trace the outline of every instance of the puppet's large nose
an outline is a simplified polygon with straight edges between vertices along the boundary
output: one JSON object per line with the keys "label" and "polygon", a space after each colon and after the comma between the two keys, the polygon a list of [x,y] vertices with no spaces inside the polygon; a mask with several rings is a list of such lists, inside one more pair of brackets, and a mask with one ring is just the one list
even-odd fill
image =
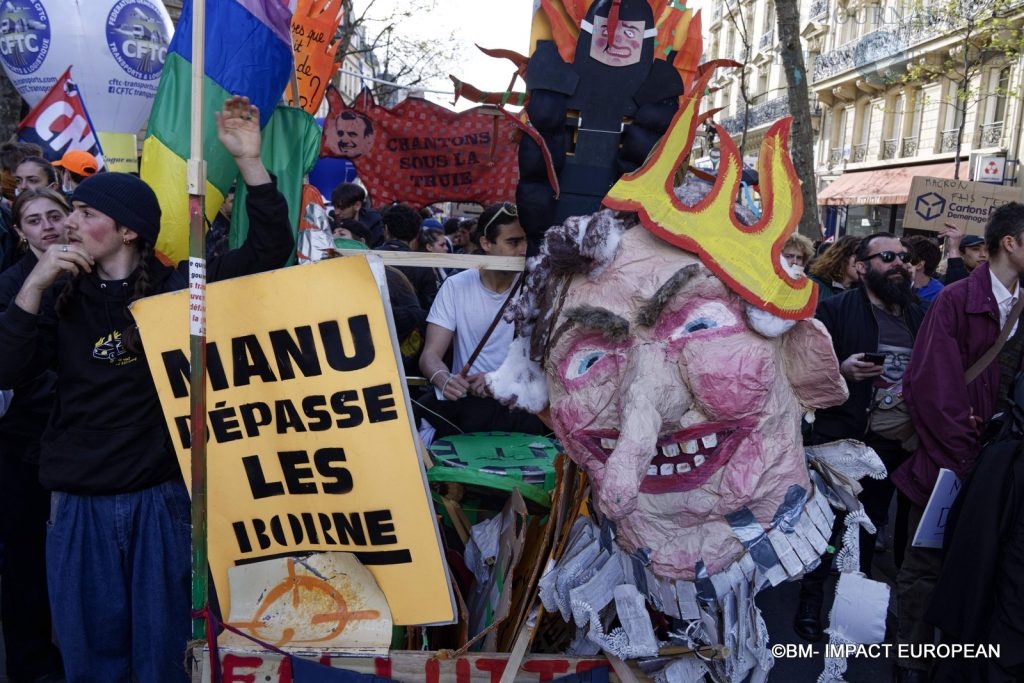
{"label": "puppet's large nose", "polygon": [[655,454],[659,435],[678,424],[679,418],[689,409],[692,399],[680,375],[675,357],[671,355],[662,343],[641,343],[630,350],[620,389],[619,401],[620,429],[617,444],[607,461],[599,498],[601,512],[613,519],[621,519],[635,510],[640,485]]}

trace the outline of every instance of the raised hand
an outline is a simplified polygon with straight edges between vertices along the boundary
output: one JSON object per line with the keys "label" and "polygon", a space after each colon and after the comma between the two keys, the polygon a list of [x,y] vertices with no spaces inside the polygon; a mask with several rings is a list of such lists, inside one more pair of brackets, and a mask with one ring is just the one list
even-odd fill
{"label": "raised hand", "polygon": [[250,103],[248,97],[235,95],[224,102],[223,110],[214,113],[217,126],[218,139],[234,158],[246,183],[251,186],[271,182],[270,176],[260,158],[261,134],[258,108]]}
{"label": "raised hand", "polygon": [[220,112],[215,112],[215,118],[217,125],[218,138],[227,150],[236,158],[258,158],[260,154],[260,146],[261,136],[259,126],[259,114],[258,109],[255,105],[251,105],[248,98],[243,96],[234,96],[225,101],[223,108]]}

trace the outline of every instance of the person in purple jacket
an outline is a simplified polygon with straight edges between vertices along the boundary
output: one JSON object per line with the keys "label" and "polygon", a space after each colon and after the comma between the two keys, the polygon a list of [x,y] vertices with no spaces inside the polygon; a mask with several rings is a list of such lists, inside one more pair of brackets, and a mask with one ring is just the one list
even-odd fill
{"label": "person in purple jacket", "polygon": [[[934,631],[922,620],[941,565],[940,550],[914,547],[910,544],[942,467],[951,470],[962,479],[971,472],[979,453],[981,427],[992,417],[1021,361],[1013,335],[1003,348],[1002,357],[990,363],[968,386],[964,384],[964,373],[992,347],[1020,293],[1019,279],[1024,270],[1024,204],[1009,203],[993,211],[985,228],[985,239],[990,259],[978,265],[967,278],[946,286],[932,303],[918,335],[903,381],[906,400],[921,445],[891,476],[896,488],[910,501],[905,558],[897,578],[899,613],[897,637],[900,644],[933,643]],[[898,660],[904,680],[928,680],[931,661],[907,658]],[[1018,332],[1024,327],[1019,321],[1014,325]]]}

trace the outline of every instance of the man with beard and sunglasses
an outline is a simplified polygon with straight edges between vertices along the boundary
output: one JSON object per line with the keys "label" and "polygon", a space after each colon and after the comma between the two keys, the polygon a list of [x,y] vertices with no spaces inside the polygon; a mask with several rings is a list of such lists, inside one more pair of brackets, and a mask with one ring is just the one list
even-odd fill
{"label": "man with beard and sunglasses", "polygon": [[[901,240],[888,233],[876,233],[863,238],[855,254],[855,267],[860,276],[861,286],[821,300],[814,316],[824,324],[831,336],[834,350],[849,388],[849,399],[841,405],[817,411],[807,445],[813,445],[843,439],[861,440],[876,451],[890,473],[910,455],[899,442],[876,434],[868,429],[868,414],[876,391],[899,384],[926,311],[913,292],[909,250]],[[815,641],[822,637],[821,610],[825,581],[833,558],[828,554],[820,567],[802,579],[799,604],[793,630],[804,639]],[[861,500],[868,516],[877,528],[885,524],[894,487],[887,477],[882,480],[864,479]],[[876,536],[861,530],[860,549],[861,570],[870,577]],[[896,538],[897,545],[901,540],[901,531]]]}
{"label": "man with beard and sunglasses", "polygon": [[[1011,335],[997,356],[967,385],[964,373],[993,347],[1020,294],[1020,279],[1024,271],[1024,204],[1012,203],[998,207],[990,216],[984,232],[989,260],[978,265],[968,277],[945,287],[931,306],[908,367],[904,384],[906,399],[920,442],[918,450],[891,475],[896,486],[909,501],[908,532],[914,533],[936,482],[940,467],[950,470],[963,480],[973,469],[980,450],[980,434],[985,423],[995,414],[1020,366],[1021,323],[1013,323]],[[941,565],[941,550],[908,546],[897,580],[897,594],[899,602],[898,642],[915,645],[933,642],[934,629],[924,621],[924,614]],[[921,659],[901,659],[898,664],[907,671],[906,680],[927,680],[931,662]]]}

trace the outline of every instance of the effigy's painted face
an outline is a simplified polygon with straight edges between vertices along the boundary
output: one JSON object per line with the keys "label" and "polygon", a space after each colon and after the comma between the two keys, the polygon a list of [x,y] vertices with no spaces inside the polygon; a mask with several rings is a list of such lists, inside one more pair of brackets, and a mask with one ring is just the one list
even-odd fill
{"label": "effigy's painted face", "polygon": [[594,17],[590,56],[597,61],[612,67],[629,66],[638,63],[641,57],[646,24],[642,21],[632,21],[620,20],[617,25],[614,40],[610,40],[607,17]]}
{"label": "effigy's painted face", "polygon": [[[632,229],[624,234],[615,259],[595,281],[577,275],[570,285],[557,322],[547,368],[549,378],[551,415],[558,435],[571,457],[586,470],[594,488],[597,511],[616,522],[618,541],[628,550],[648,549],[654,573],[668,578],[693,580],[699,561],[711,575],[728,567],[745,552],[728,518],[747,509],[764,528],[770,527],[793,485],[810,490],[800,433],[803,405],[827,405],[846,395],[840,380],[822,380],[836,361],[828,335],[816,321],[800,321],[783,336],[768,339],[752,330],[746,321],[746,305],[692,255],[664,243],[643,229]],[[680,288],[678,274],[689,266],[690,276]]]}

